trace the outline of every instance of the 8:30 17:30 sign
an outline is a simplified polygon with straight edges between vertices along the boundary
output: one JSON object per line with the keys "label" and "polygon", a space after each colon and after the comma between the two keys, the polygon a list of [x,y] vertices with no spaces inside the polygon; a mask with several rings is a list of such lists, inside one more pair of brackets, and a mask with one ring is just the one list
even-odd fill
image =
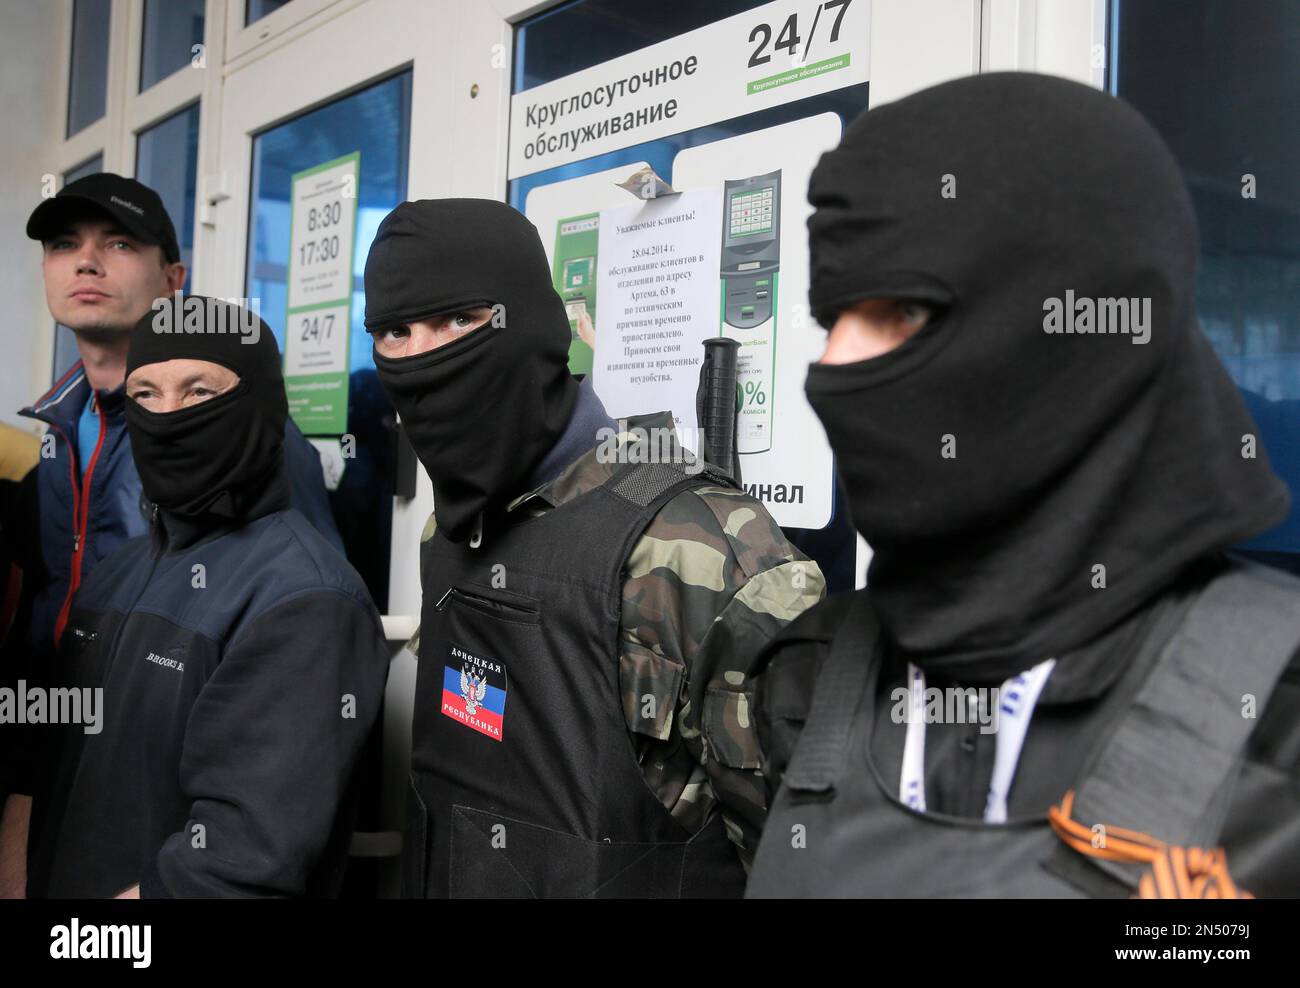
{"label": "8:30 17:30 sign", "polygon": [[300,264],[305,265],[327,261],[339,257],[339,236],[335,234],[321,239],[304,241],[300,246]]}

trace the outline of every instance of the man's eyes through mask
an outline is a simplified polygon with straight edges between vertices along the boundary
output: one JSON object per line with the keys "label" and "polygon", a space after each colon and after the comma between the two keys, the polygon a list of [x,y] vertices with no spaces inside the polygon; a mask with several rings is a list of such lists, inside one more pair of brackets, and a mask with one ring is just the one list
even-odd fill
{"label": "man's eyes through mask", "polygon": [[828,323],[827,349],[819,361],[824,364],[844,364],[870,359],[884,354],[902,345],[938,315],[935,307],[926,302],[911,299],[873,298],[862,300],[835,313],[823,314]]}
{"label": "man's eyes through mask", "polygon": [[376,350],[380,355],[391,358],[410,357],[445,346],[483,327],[493,320],[496,310],[485,305],[460,311],[436,315],[427,319],[370,330]]}

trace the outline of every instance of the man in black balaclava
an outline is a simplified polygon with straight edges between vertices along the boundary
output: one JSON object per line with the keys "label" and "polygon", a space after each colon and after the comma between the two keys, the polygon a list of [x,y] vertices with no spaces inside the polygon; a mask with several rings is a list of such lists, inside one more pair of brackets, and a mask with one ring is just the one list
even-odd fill
{"label": "man in black balaclava", "polygon": [[[388,658],[379,618],[359,576],[288,502],[284,446],[286,403],[276,339],[255,314],[215,299],[163,300],[133,328],[127,361],[127,427],[145,496],[152,505],[153,536],[131,540],[98,565],[78,591],[56,668],[46,684],[81,696],[82,721],[49,731],[33,803],[26,893],[33,897],[189,897],[334,895],[340,887],[355,810],[354,775],[381,702]],[[184,306],[174,320],[163,304]]]}
{"label": "man in black balaclava", "polygon": [[[833,446],[856,526],[874,551],[865,591],[831,600],[788,629],[769,650],[759,692],[759,727],[774,804],[748,889],[750,895],[1036,896],[1233,893],[1235,880],[1258,895],[1300,894],[1299,718],[1300,583],[1278,572],[1224,557],[1224,550],[1280,521],[1289,498],[1254,442],[1255,427],[1197,324],[1193,297],[1198,245],[1193,210],[1175,161],[1151,127],[1127,104],[1084,86],[1044,75],[999,73],[949,82],[863,114],[819,163],[810,182],[811,305],[830,335],[825,356],[809,369],[806,390]],[[792,855],[787,828],[796,822],[821,836]],[[1145,836],[1110,845],[1093,837],[1119,827]]]}
{"label": "man in black balaclava", "polygon": [[411,645],[418,658],[403,889],[407,896],[684,896],[739,895],[765,807],[750,716],[751,663],[770,636],[823,596],[821,572],[788,544],[763,506],[679,447],[670,412],[613,422],[587,380],[570,376],[566,360],[572,333],[537,231],[520,213],[495,200],[451,199],[402,203],[381,223],[366,265],[367,328],[374,336],[377,371],[432,482],[436,515],[425,528],[421,562],[423,598],[420,632]]}

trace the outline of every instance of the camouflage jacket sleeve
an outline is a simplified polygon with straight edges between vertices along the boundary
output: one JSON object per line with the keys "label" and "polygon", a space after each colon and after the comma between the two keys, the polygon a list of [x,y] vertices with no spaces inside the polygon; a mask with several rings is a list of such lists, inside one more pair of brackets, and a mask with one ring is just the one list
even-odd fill
{"label": "camouflage jacket sleeve", "polygon": [[728,487],[706,486],[676,495],[655,517],[628,557],[622,607],[620,683],[625,713],[647,783],[680,822],[692,833],[704,824],[716,805],[748,868],[767,810],[756,731],[750,716],[754,693],[753,671],[761,649],[780,629],[824,597],[824,579],[818,567],[790,544],[764,507],[751,497]]}

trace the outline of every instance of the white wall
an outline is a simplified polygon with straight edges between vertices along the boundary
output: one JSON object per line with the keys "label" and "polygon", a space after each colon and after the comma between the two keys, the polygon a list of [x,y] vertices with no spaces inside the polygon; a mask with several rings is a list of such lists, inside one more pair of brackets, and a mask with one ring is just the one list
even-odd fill
{"label": "white wall", "polygon": [[33,431],[40,431],[31,420],[18,418],[16,410],[40,395],[49,382],[52,364],[53,324],[44,300],[39,245],[25,237],[25,222],[42,197],[42,175],[59,172],[53,159],[64,115],[59,104],[63,92],[58,73],[65,59],[62,52],[64,16],[59,4],[26,0],[0,1],[0,90],[5,96],[0,124],[0,187],[7,193],[0,200],[0,302],[3,306],[0,328],[0,419]]}

